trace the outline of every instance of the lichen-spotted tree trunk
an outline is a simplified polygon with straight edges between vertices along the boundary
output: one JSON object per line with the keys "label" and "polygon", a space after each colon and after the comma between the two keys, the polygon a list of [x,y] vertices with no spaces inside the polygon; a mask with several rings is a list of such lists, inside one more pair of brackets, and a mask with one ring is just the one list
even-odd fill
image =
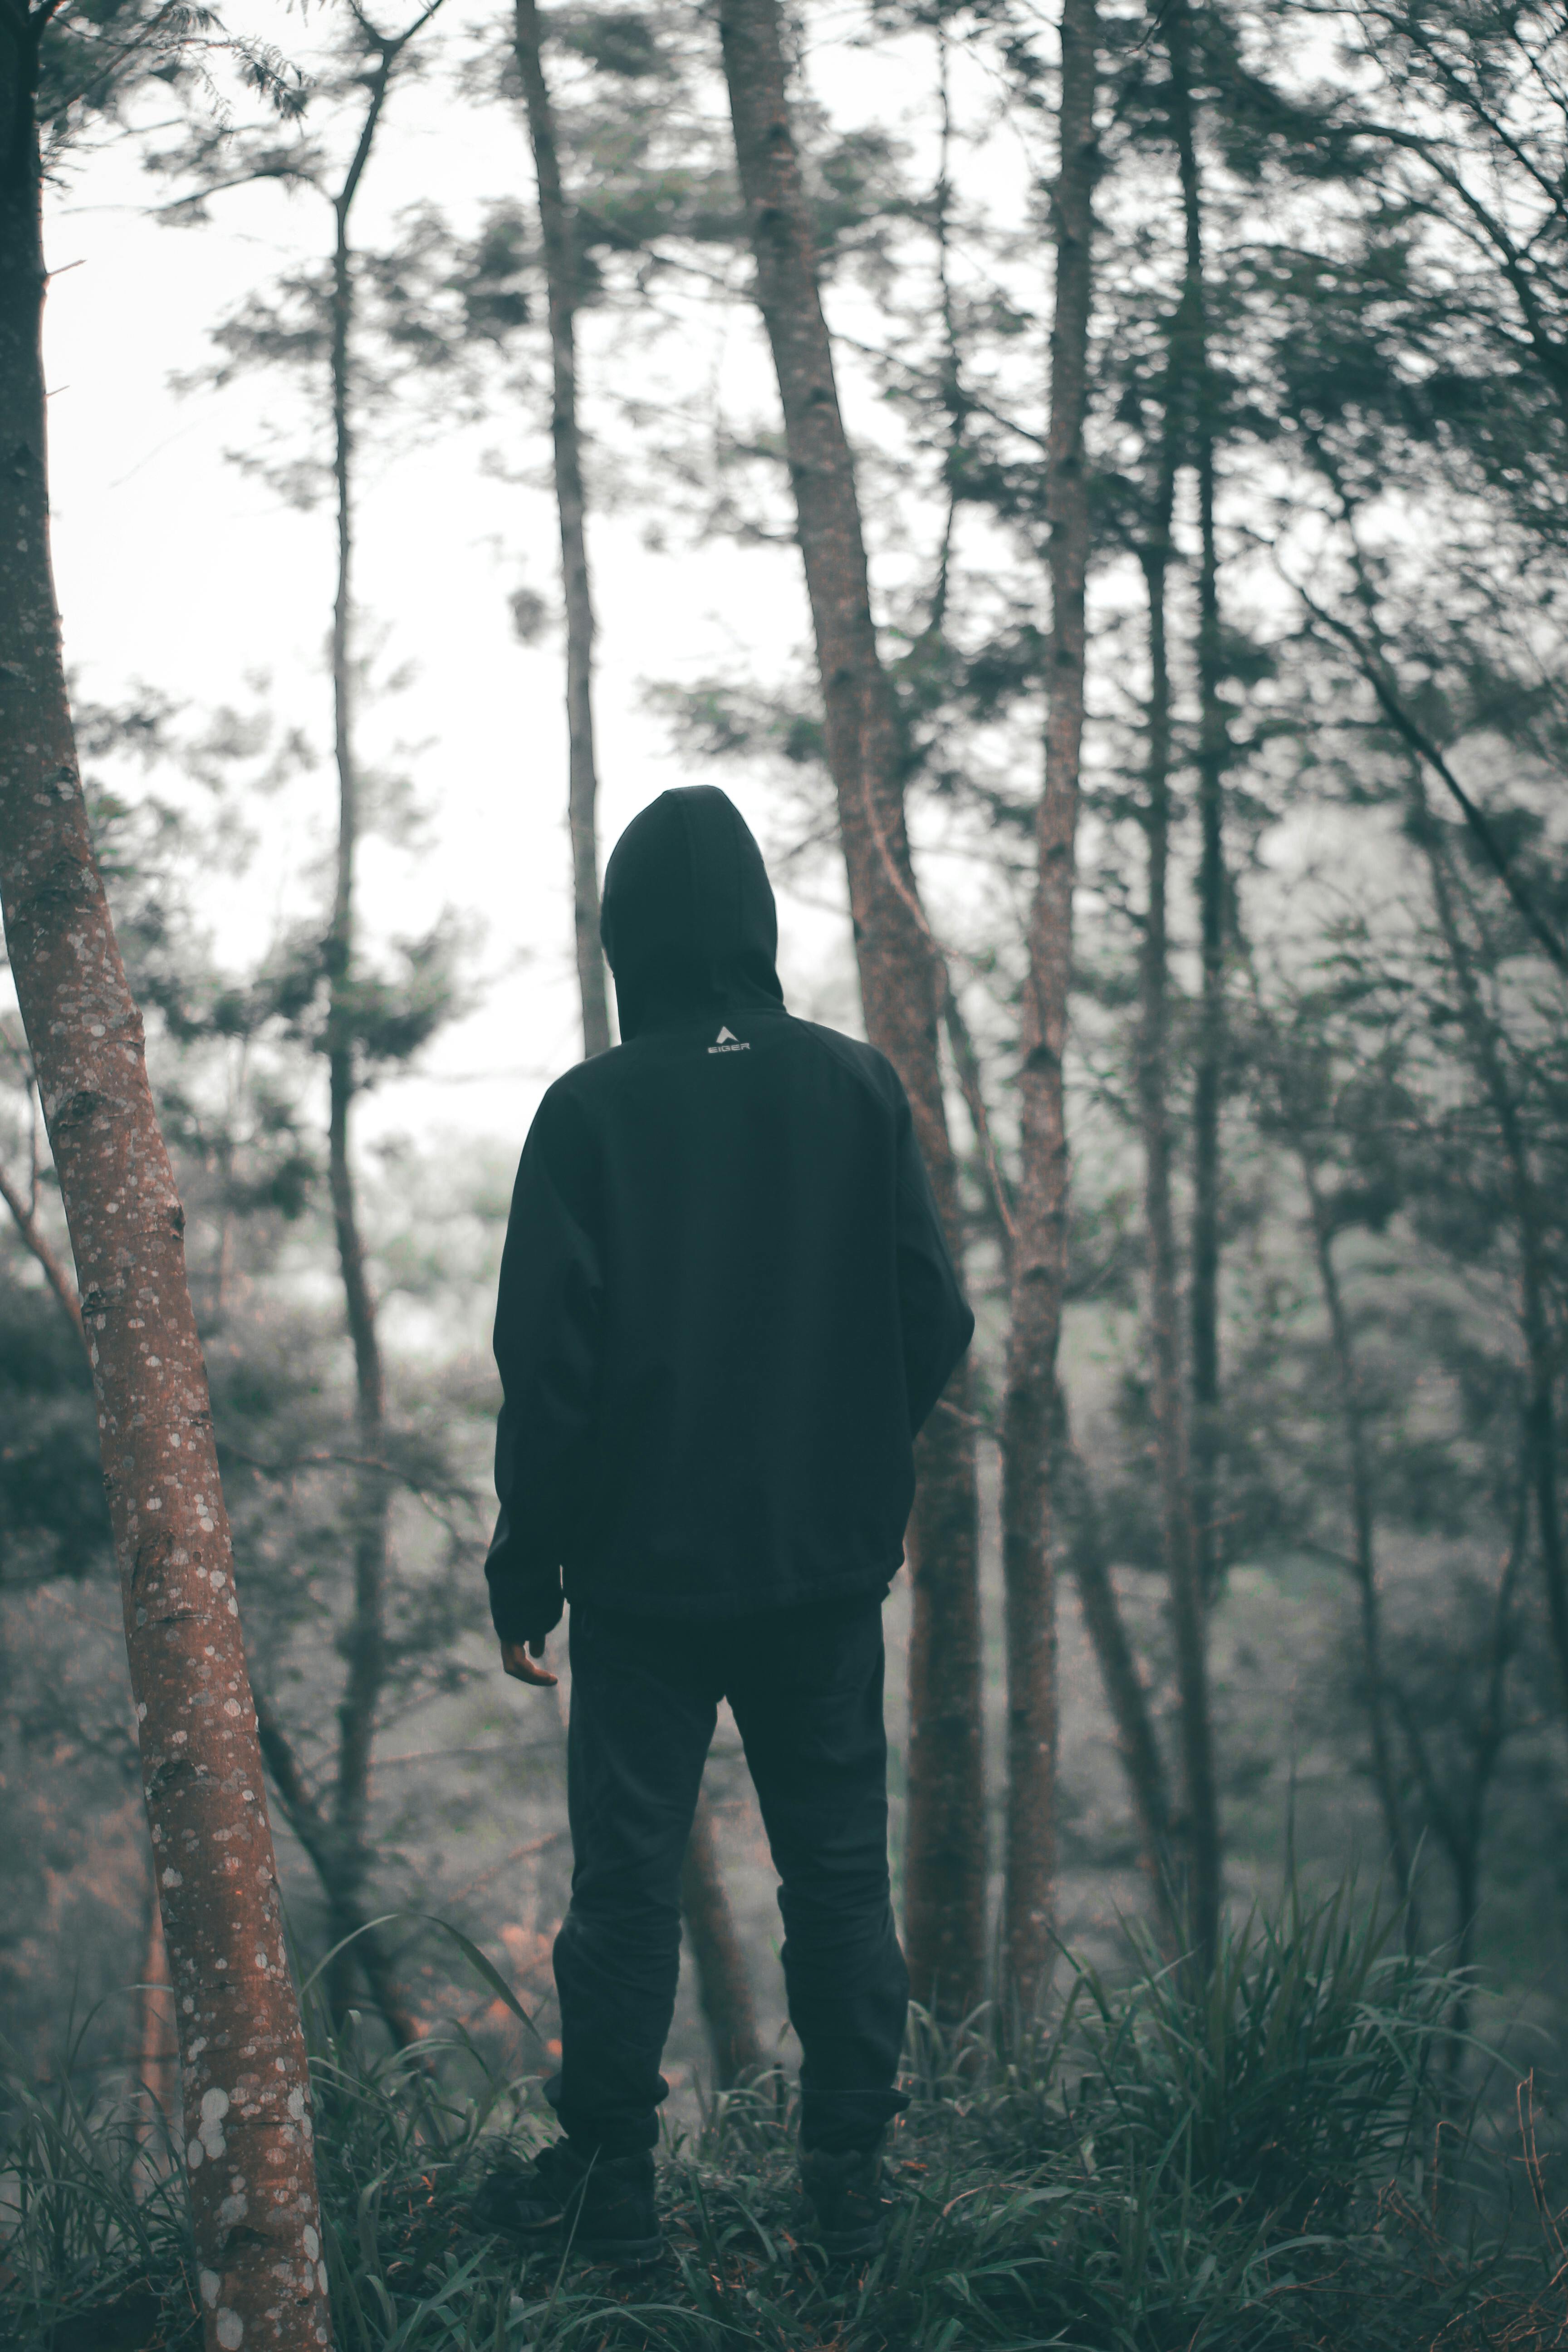
{"label": "lichen-spotted tree trunk", "polygon": [[[592,663],[595,624],[584,527],[585,501],[577,404],[575,318],[577,308],[576,226],[563,190],[555,116],[542,58],[543,27],[535,0],[514,0],[514,45],[534,163],[546,279],[552,377],[552,462],[562,551],[567,641],[568,811],[573,868],[574,935],[584,1055],[609,1050],[611,1035],[602,945],[596,805],[597,785],[592,706]],[[743,1948],[731,1915],[710,1807],[701,1799],[680,1886],[683,1914],[721,2088],[764,2063]]]}
{"label": "lichen-spotted tree trunk", "polygon": [[218,1475],[205,1371],[184,1270],[182,1211],[147,1082],[141,1018],[129,991],[88,827],[67,692],[49,551],[41,317],[44,283],[34,97],[42,14],[0,0],[0,888],[9,954],[69,1229],[92,1371],[156,1874],[180,2040],[183,2124],[204,2318],[209,2347],[325,2347],[330,2337],[300,2013],[286,1956],[274,1852],[233,1581],[232,1549]]}
{"label": "lichen-spotted tree trunk", "polygon": [[1046,486],[1052,620],[1047,667],[1047,714],[1044,782],[1036,819],[1037,876],[1021,1012],[1019,1095],[1021,1149],[1010,1271],[1010,1328],[1002,1429],[1003,1538],[1007,1636],[1008,1780],[1002,1954],[1006,1997],[1026,2019],[1035,2013],[1047,1972],[1056,1859],[1057,1636],[1049,1485],[1056,1364],[1065,1281],[1068,1170],[1064,1088],[1079,777],[1085,705],[1085,591],[1090,530],[1084,446],[1090,292],[1097,26],[1095,0],[1064,0],[1060,23],[1059,166],[1050,208],[1056,267]]}
{"label": "lichen-spotted tree trunk", "polygon": [[[821,300],[810,211],[792,131],[777,0],[721,0],[719,18],[731,120],[756,269],[755,294],[769,340],[783,407],[787,457],[824,697],[827,761],[836,787],[867,1032],[897,1068],[910,1100],[915,1129],[955,1255],[961,1244],[958,1177],[946,1117],[937,1035],[947,985],[921,903],[909,853],[895,702],[877,646],[860,514]],[[984,1990],[986,1849],[982,1755],[976,1477],[968,1370],[961,1366],[918,1444],[919,1484],[909,1538],[914,1608],[910,1665],[910,1729],[904,1881],[905,1938],[915,1997],[945,2016],[962,2015]]]}
{"label": "lichen-spotted tree trunk", "polygon": [[542,59],[542,27],[536,0],[515,0],[514,42],[534,162],[546,280],[552,374],[552,467],[558,511],[566,625],[569,766],[568,818],[574,883],[574,938],[585,1056],[607,1051],[611,1040],[605,968],[600,939],[596,808],[597,782],[592,702],[592,672],[595,622],[584,531],[585,499],[577,404],[575,318],[578,306],[575,225],[563,193],[553,110]]}

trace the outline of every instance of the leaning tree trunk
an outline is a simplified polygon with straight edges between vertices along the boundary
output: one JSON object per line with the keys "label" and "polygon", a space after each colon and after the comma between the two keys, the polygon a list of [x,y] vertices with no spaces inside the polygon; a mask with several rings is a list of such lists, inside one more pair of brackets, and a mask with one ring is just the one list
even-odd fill
{"label": "leaning tree trunk", "polygon": [[1058,175],[1050,207],[1056,268],[1046,488],[1052,618],[1048,654],[1045,779],[1036,820],[1037,876],[1022,1007],[1019,1089],[1021,1151],[1010,1274],[1010,1333],[1002,1427],[1002,1517],[1007,1641],[1008,1778],[1002,1958],[1006,1995],[1026,2021],[1036,2012],[1047,1976],[1056,1859],[1057,1636],[1049,1481],[1055,1370],[1065,1284],[1068,1171],[1064,1082],[1086,663],[1085,593],[1090,530],[1084,446],[1090,294],[1097,24],[1095,0],[1063,0]]}
{"label": "leaning tree trunk", "polygon": [[1202,978],[1193,1107],[1193,1207],[1189,1315],[1191,1340],[1191,1485],[1197,1575],[1206,1602],[1212,1595],[1222,1556],[1218,1514],[1220,1394],[1218,1300],[1220,1261],[1220,1125],[1226,1040],[1224,780],[1229,750],[1225,709],[1219,691],[1222,658],[1215,509],[1214,378],[1211,370],[1202,198],[1195,144],[1188,0],[1170,0],[1163,18],[1170,72],[1170,111],[1183,200],[1185,253],[1184,290],[1172,340],[1188,450],[1196,478],[1199,530],[1197,667],[1199,721],[1196,769],[1200,845],[1197,886]]}
{"label": "leaning tree trunk", "polygon": [[577,409],[575,337],[577,279],[574,225],[563,191],[553,109],[542,68],[541,20],[536,0],[515,0],[514,41],[535,166],[545,272],[552,376],[552,431],[566,622],[569,758],[569,826],[574,881],[574,935],[585,1056],[607,1051],[611,1039],[604,961],[600,940],[596,817],[597,783],[592,701],[592,667],[595,623],[584,532],[585,504]]}
{"label": "leaning tree trunk", "polygon": [[[569,826],[573,858],[574,929],[584,1056],[609,1050],[611,1036],[601,939],[595,764],[591,692],[594,616],[584,530],[585,504],[577,417],[574,327],[576,302],[575,228],[563,189],[554,112],[542,65],[542,27],[536,0],[515,0],[514,37],[535,167],[547,284],[552,371],[552,446],[567,625],[567,698],[569,733]],[[682,1906],[721,2088],[763,2063],[744,1952],[731,1915],[709,1809],[701,1799],[682,1878]]]}
{"label": "leaning tree trunk", "polygon": [[49,552],[41,318],[44,288],[35,101],[37,25],[15,0],[0,0],[0,418],[6,453],[0,488],[0,885],[10,959],[68,1223],[90,1356],[155,1864],[181,2044],[183,2126],[207,2346],[324,2347],[330,2340],[304,2044],[285,1942],[274,1853],[234,1589],[231,1540],[218,1476],[206,1377],[183,1260],[183,1215],[147,1083],[142,1024],[126,980],[89,832],[69,712]]}
{"label": "leaning tree trunk", "polygon": [[1136,1086],[1144,1153],[1156,1470],[1163,1560],[1169,1583],[1176,1650],[1184,1791],[1184,1925],[1202,1968],[1210,1965],[1217,1948],[1221,1886],[1221,1851],[1207,1680],[1205,1600],[1199,1573],[1186,1444],[1167,1076],[1169,1026],[1168,867],[1170,826],[1171,708],[1164,607],[1175,478],[1169,411],[1152,544],[1143,557],[1149,603],[1151,685],[1148,720],[1147,796],[1143,820],[1147,843],[1148,901],[1141,961]]}
{"label": "leaning tree trunk", "polygon": [[[962,1241],[957,1167],[946,1122],[937,1032],[947,984],[915,885],[907,835],[895,705],[876,643],[859,508],[821,301],[811,217],[791,128],[777,0],[721,0],[720,27],[739,167],[756,266],[756,292],[774,363],[825,704],[827,761],[836,785],[868,1036],[895,1065],[910,1099],[915,1129],[955,1255]],[[910,1721],[905,1864],[905,1936],[915,1997],[945,2016],[963,2015],[984,1990],[986,1865],[982,1738],[976,1476],[967,1368],[961,1367],[918,1444],[919,1486],[910,1532],[914,1613],[910,1661]]]}

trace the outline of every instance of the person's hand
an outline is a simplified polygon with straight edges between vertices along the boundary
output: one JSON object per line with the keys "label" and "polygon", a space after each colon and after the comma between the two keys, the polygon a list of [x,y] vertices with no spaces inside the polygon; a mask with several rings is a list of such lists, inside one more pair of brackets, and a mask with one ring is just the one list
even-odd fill
{"label": "person's hand", "polygon": [[558,1678],[542,1664],[533,1662],[543,1660],[547,1643],[542,1638],[530,1643],[504,1641],[500,1643],[503,1669],[507,1675],[532,1686],[555,1687]]}

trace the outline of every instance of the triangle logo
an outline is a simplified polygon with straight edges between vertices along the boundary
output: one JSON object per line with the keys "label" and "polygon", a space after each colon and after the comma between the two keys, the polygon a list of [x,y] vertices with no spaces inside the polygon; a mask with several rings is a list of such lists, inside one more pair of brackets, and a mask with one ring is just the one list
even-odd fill
{"label": "triangle logo", "polygon": [[715,1042],[720,1045],[738,1043],[733,1034],[727,1026],[722,1026]]}

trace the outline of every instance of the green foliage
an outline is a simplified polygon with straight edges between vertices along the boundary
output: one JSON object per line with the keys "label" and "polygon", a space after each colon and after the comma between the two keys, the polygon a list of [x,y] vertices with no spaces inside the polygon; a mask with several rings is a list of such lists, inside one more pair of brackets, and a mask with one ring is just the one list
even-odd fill
{"label": "green foliage", "polygon": [[1402,1947],[1399,1913],[1357,1910],[1353,1882],[1310,1906],[1293,1881],[1279,1916],[1255,1913],[1226,1934],[1212,1977],[1196,1982],[1184,1964],[1163,1965],[1153,1945],[1139,1937],[1144,1967],[1131,1996],[1117,1997],[1092,1969],[1079,1969],[1076,1986],[1089,2011],[1079,2038],[1087,2069],[1073,2091],[1074,2118],[1099,2139],[1120,2138],[1143,2166],[1173,2164],[1213,2206],[1284,2231],[1343,2227],[1366,2188],[1397,2177],[1416,2146],[1431,2104],[1430,2057],[1456,1990],[1451,1977]]}
{"label": "green foliage", "polygon": [[[1459,2179],[1476,2173],[1479,2151],[1462,2130],[1447,2134],[1443,2200],[1423,2207],[1434,2121],[1433,2060],[1458,1981],[1394,1948],[1395,1920],[1358,1911],[1348,1887],[1314,1908],[1296,1901],[1229,1934],[1211,1987],[1148,1953],[1120,1986],[1079,1965],[1054,2024],[1009,2049],[977,2021],[948,2039],[917,2021],[913,2105],[891,2142],[892,2222],[876,2260],[846,2272],[814,2252],[793,2179],[793,2116],[768,2082],[721,2100],[699,2140],[668,2147],[661,2190],[669,2253],[652,2279],[630,2282],[474,2233],[468,2201],[487,2168],[524,2155],[541,2135],[530,2084],[499,2081],[464,2038],[372,2056],[353,2021],[335,2042],[310,2001],[319,2156],[338,2344],[350,2352],[468,2352],[521,2346],[827,2347],[854,2352],[947,2352],[959,2347],[1082,2347],[1082,2352],[1289,2352],[1310,2346],[1394,2352],[1446,2343],[1530,2342],[1531,2314],[1549,2309],[1551,2259],[1460,2217]],[[156,2289],[168,2347],[198,2340],[177,2185],[137,2143],[132,2102],[86,2111],[68,2086],[39,2094],[11,2062],[4,2081],[10,2118],[3,2339],[20,2352],[42,2352],[63,2315],[101,2312]]]}
{"label": "green foliage", "polygon": [[[193,2299],[194,2253],[188,2225],[184,2179],[161,2118],[144,2095],[95,2098],[79,2088],[73,2042],[55,2082],[39,2085],[17,2052],[0,2044],[0,2094],[7,2115],[3,2215],[4,2294],[0,2300],[0,2345],[66,2347],[70,2315],[88,2307],[106,2314],[133,2299],[153,2312]],[[96,2338],[79,2326],[79,2344],[112,2341],[111,2323]]]}

